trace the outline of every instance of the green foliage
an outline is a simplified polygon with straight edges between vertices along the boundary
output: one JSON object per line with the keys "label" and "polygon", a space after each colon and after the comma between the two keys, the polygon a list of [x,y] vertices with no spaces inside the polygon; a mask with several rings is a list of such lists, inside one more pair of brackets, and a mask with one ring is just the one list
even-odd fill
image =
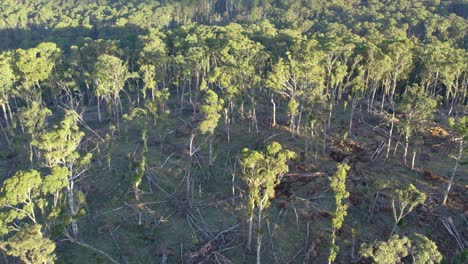
{"label": "green foliage", "polygon": [[408,137],[412,134],[412,132],[424,126],[431,117],[437,106],[437,101],[429,96],[425,91],[424,88],[417,85],[412,85],[414,86],[407,87],[407,92],[403,95],[398,108],[399,111],[405,114],[403,125],[405,133]]}
{"label": "green foliage", "polygon": [[202,116],[202,120],[199,125],[199,129],[202,134],[207,134],[212,135],[216,127],[221,116],[219,113],[222,110],[223,100],[218,98],[217,94],[211,90],[207,90],[205,95],[204,102],[200,110]]}
{"label": "green foliage", "polygon": [[403,217],[407,215],[412,212],[415,207],[424,203],[426,199],[426,194],[420,191],[411,183],[409,186],[403,189],[398,189],[395,191],[395,195],[392,201],[392,210],[395,223],[393,230],[394,231],[397,225]]}
{"label": "green foliage", "polygon": [[54,253],[55,245],[51,240],[44,238],[41,229],[41,225],[29,225],[22,228],[6,241],[0,242],[0,246],[6,249],[6,254],[17,257],[26,264],[48,264],[53,263],[56,258]]}
{"label": "green foliage", "polygon": [[26,50],[20,49],[16,50],[15,65],[20,74],[23,85],[29,87],[37,83],[48,79],[51,74],[56,61],[59,58],[61,51],[55,43],[46,42],[39,44],[37,47]]}
{"label": "green foliage", "polygon": [[52,115],[52,111],[47,108],[42,106],[39,102],[32,102],[30,106],[26,108],[19,109],[18,115],[18,119],[22,128],[24,128],[24,131],[33,141],[39,133],[43,131],[46,126],[46,118]]}
{"label": "green foliage", "polygon": [[95,95],[99,97],[104,99],[108,103],[115,102],[119,99],[119,94],[124,87],[126,81],[130,78],[136,77],[128,72],[127,66],[122,60],[117,57],[107,54],[103,54],[98,57],[96,62],[94,66],[94,79],[96,86]]}
{"label": "green foliage", "polygon": [[0,72],[2,73],[0,76],[0,105],[1,105],[5,104],[13,92],[13,88],[16,78],[16,77],[13,70],[12,59],[12,54],[8,52],[4,52],[0,54]]}
{"label": "green foliage", "polygon": [[[26,171],[19,171],[13,176],[5,181],[0,191],[0,211],[2,215],[2,221],[5,226],[16,220],[21,220],[27,217],[35,223],[37,222],[36,213],[36,209],[40,209],[44,215],[46,207],[52,212],[55,208],[49,208],[49,196],[56,197],[60,191],[67,186],[69,173],[68,169],[60,167],[53,167],[50,174],[42,177],[40,173],[34,170]],[[55,207],[56,202],[52,203]]]}
{"label": "green foliage", "polygon": [[261,152],[253,150],[245,149],[242,152],[241,166],[243,175],[242,177],[243,181],[247,184],[249,196],[248,201],[249,206],[248,211],[249,216],[252,215],[254,208],[256,207],[262,210],[270,205],[270,200],[274,197],[275,193],[274,189],[279,183],[284,174],[288,172],[289,169],[287,163],[288,161],[296,156],[294,152],[287,150],[282,150],[282,146],[277,142],[273,142],[267,146],[266,152]]}
{"label": "green foliage", "polygon": [[0,191],[0,205],[3,210],[6,210],[5,215],[6,217],[3,224],[7,224],[17,219],[20,220],[28,216],[33,222],[36,222],[35,211],[34,213],[36,198],[39,196],[42,179],[38,171],[31,170],[29,171],[19,171],[12,177],[6,180],[5,181]]}
{"label": "green foliage", "polygon": [[[43,152],[44,164],[49,167],[52,167],[56,165],[62,165],[66,166],[79,160],[80,156],[77,149],[84,135],[80,130],[77,124],[79,118],[77,113],[69,109],[65,114],[65,118],[61,121],[60,126],[54,126],[54,130],[43,134],[31,143]],[[88,153],[85,160],[89,160],[90,157]]]}
{"label": "green foliage", "polygon": [[335,197],[335,210],[333,214],[332,223],[332,235],[331,250],[329,258],[329,263],[334,262],[339,251],[339,247],[335,243],[336,235],[336,231],[340,229],[343,224],[345,216],[347,215],[347,211],[348,205],[342,203],[342,200],[349,197],[349,193],[346,189],[346,178],[347,174],[350,169],[350,166],[346,164],[337,164],[337,171],[330,179],[330,186],[334,193]]}
{"label": "green foliage", "polygon": [[461,138],[465,141],[468,141],[468,116],[464,116],[459,118],[456,120],[453,118],[449,118],[449,124],[458,135]]}
{"label": "green foliage", "polygon": [[429,264],[440,263],[442,259],[442,254],[438,251],[437,246],[435,243],[423,235],[416,233],[413,242],[414,246],[413,253],[413,263],[418,264]]}
{"label": "green foliage", "polygon": [[416,233],[414,239],[412,240],[405,236],[401,237],[401,238],[397,235],[392,236],[388,241],[384,242],[380,241],[374,245],[362,244],[360,251],[361,255],[367,258],[372,258],[376,264],[392,264],[403,263],[402,259],[410,255],[413,257],[413,263],[422,264],[440,263],[442,260],[442,255],[438,250],[436,244],[423,235]]}
{"label": "green foliage", "polygon": [[365,244],[361,247],[360,254],[365,257],[369,258],[373,258],[376,264],[396,264],[401,263],[401,259],[409,255],[410,254],[411,242],[406,236],[401,238],[397,235],[393,235],[388,241],[384,242],[381,241],[376,243],[374,246]]}

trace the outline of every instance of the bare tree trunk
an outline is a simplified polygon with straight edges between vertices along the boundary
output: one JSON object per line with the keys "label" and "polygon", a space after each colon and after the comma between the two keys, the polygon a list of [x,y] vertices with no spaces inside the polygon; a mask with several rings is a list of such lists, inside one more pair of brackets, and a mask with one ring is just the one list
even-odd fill
{"label": "bare tree trunk", "polygon": [[271,101],[273,108],[272,123],[272,127],[275,127],[276,125],[276,104],[273,98],[272,96]]}
{"label": "bare tree trunk", "polygon": [[247,221],[248,223],[248,235],[247,244],[246,246],[247,252],[251,252],[252,237],[253,225],[253,211],[252,213],[249,217]]}
{"label": "bare tree trunk", "polygon": [[227,136],[228,146],[230,143],[230,130],[229,121],[228,110],[227,106],[224,110],[225,118],[225,124]]}
{"label": "bare tree trunk", "polygon": [[448,183],[447,188],[444,194],[443,198],[442,205],[446,205],[449,193],[453,184],[454,178],[461,159],[463,154],[463,138],[460,139],[459,152],[456,158],[456,161],[451,173],[451,176]]}
{"label": "bare tree trunk", "polygon": [[97,101],[98,115],[99,124],[100,123],[102,123],[101,115],[100,106],[100,98],[98,98]]}
{"label": "bare tree trunk", "polygon": [[301,105],[299,114],[298,119],[298,121],[296,127],[296,133],[299,137],[300,134],[300,131],[302,119],[302,115],[303,109],[302,111],[302,107]]}
{"label": "bare tree trunk", "polygon": [[389,136],[387,147],[386,159],[387,158],[389,157],[389,154],[391,146],[393,130],[394,126],[394,122],[395,112],[393,111],[391,122],[391,126]]}
{"label": "bare tree trunk", "polygon": [[213,135],[211,135],[209,141],[209,165],[213,165],[213,153],[212,155],[213,150],[212,146],[213,140]]}
{"label": "bare tree trunk", "polygon": [[262,210],[260,207],[258,210],[258,218],[257,243],[257,254],[256,263],[259,264],[261,263],[261,251],[262,237],[261,230],[262,214]]}
{"label": "bare tree trunk", "polygon": [[6,126],[7,130],[10,131],[10,127],[8,118],[6,110],[6,108],[5,104],[2,104],[3,115],[4,115]]}
{"label": "bare tree trunk", "polygon": [[69,183],[67,187],[68,203],[68,205],[70,213],[71,216],[73,220],[72,220],[71,224],[73,236],[76,238],[78,235],[78,227],[76,222],[73,218],[75,216],[74,199],[74,181],[70,179],[69,178]]}
{"label": "bare tree trunk", "polygon": [[417,154],[416,149],[414,149],[413,152],[412,160],[411,169],[414,170],[415,164],[416,154],[416,152]]}
{"label": "bare tree trunk", "polygon": [[406,135],[405,137],[405,141],[404,156],[403,155],[404,161],[404,165],[408,164],[407,163],[407,155],[409,143],[409,135]]}
{"label": "bare tree trunk", "polygon": [[186,181],[187,185],[186,186],[187,196],[187,200],[191,205],[191,171],[193,152],[193,143],[195,136],[195,134],[192,134],[189,141],[189,163],[187,167]]}
{"label": "bare tree trunk", "polygon": [[353,138],[353,120],[356,104],[356,100],[353,96],[351,111],[350,115],[349,128],[349,137],[352,138]]}
{"label": "bare tree trunk", "polygon": [[322,150],[324,155],[325,155],[327,147],[327,135],[328,131],[326,121],[324,123],[323,133],[324,131],[323,140],[323,148]]}

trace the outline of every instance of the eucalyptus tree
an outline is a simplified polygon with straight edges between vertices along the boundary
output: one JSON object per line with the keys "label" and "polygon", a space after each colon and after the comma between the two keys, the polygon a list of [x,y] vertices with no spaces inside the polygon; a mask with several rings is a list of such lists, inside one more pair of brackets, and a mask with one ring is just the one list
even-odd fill
{"label": "eucalyptus tree", "polygon": [[346,180],[347,174],[350,169],[349,165],[345,164],[337,164],[337,171],[330,179],[330,186],[334,193],[335,197],[335,210],[332,215],[333,215],[332,222],[332,230],[330,250],[330,254],[328,259],[328,263],[334,262],[338,253],[339,248],[336,244],[336,232],[340,229],[343,224],[345,216],[347,215],[347,211],[348,205],[343,203],[343,199],[349,198],[349,193],[346,189]]}
{"label": "eucalyptus tree", "polygon": [[[209,162],[211,166],[213,161],[212,145],[213,139],[213,135],[215,130],[218,125],[219,120],[221,116],[220,112],[224,103],[223,99],[219,99],[217,94],[211,90],[207,90],[205,95],[203,104],[201,107],[200,112],[202,115],[202,121],[199,123],[198,128],[199,132],[203,135],[207,135],[210,139],[209,140]],[[190,151],[192,151],[192,146],[190,146]]]}
{"label": "eucalyptus tree", "polygon": [[[152,91],[159,86],[162,87],[169,87],[169,78],[171,73],[169,68],[170,64],[169,63],[170,59],[168,55],[168,48],[166,42],[166,35],[160,30],[154,29],[150,29],[148,34],[140,37],[140,41],[142,42],[142,46],[139,57],[140,70],[143,74],[143,78],[148,78],[143,80],[143,81],[151,79],[153,80],[148,86],[145,82],[145,88]],[[145,75],[149,75],[148,77],[144,77]]]}
{"label": "eucalyptus tree", "polygon": [[[244,108],[246,105],[250,107],[252,124],[258,133],[256,99],[259,93],[258,89],[260,88],[262,71],[265,66],[268,56],[264,49],[263,45],[250,39],[248,35],[248,29],[238,24],[232,23],[220,29],[220,46],[213,62],[214,66],[209,79],[209,83],[214,85],[222,90],[222,97],[226,103],[224,107],[224,118],[228,139],[230,142],[230,130],[229,125],[234,118],[235,108],[237,108],[241,119],[244,118]],[[251,104],[244,102],[247,98]]]}
{"label": "eucalyptus tree", "polygon": [[141,131],[142,150],[139,160],[134,159],[135,172],[131,176],[132,185],[136,201],[140,199],[139,192],[139,186],[146,172],[146,162],[148,149],[147,142],[147,135],[149,119],[147,110],[138,107],[131,110],[131,114],[125,114],[123,117],[126,122],[133,121],[135,120]]}
{"label": "eucalyptus tree", "polygon": [[98,98],[98,112],[99,120],[101,123],[100,105],[100,101],[104,100],[110,112],[114,117],[117,123],[117,129],[119,129],[119,110],[121,107],[120,92],[122,91],[127,80],[135,76],[136,75],[129,73],[127,66],[122,60],[117,57],[111,55],[103,54],[98,57],[94,67],[94,80],[96,87],[95,94]]}
{"label": "eucalyptus tree", "polygon": [[403,79],[406,78],[412,69],[413,65],[413,54],[414,42],[411,40],[400,36],[396,36],[382,43],[382,49],[386,56],[389,71],[387,73],[385,79],[384,88],[385,90],[382,95],[382,109],[385,101],[385,96],[387,96],[390,104],[393,109],[394,107],[394,101],[397,90],[398,82]]}
{"label": "eucalyptus tree", "polygon": [[412,259],[412,263],[419,264],[434,264],[442,262],[442,254],[439,252],[435,243],[423,235],[416,233],[413,239],[404,236],[400,238],[398,235],[393,235],[388,241],[379,241],[373,245],[363,244],[360,251],[361,255],[367,258],[372,258],[376,264],[395,264],[402,263],[403,259],[411,255]]}
{"label": "eucalyptus tree", "polygon": [[[174,55],[171,60],[173,69],[171,71],[173,82],[177,89],[177,94],[180,100],[181,109],[184,103],[189,103],[192,107],[193,115],[196,116],[196,103],[198,102],[200,90],[206,88],[208,73],[210,71],[212,58],[215,57],[219,49],[218,44],[223,40],[216,37],[221,27],[213,27],[202,25],[198,26],[192,23],[192,25],[184,26],[174,31],[172,36]],[[184,98],[188,92],[188,101]]]}
{"label": "eucalyptus tree", "polygon": [[47,118],[52,115],[52,111],[37,102],[33,101],[29,107],[20,108],[17,114],[18,120],[23,133],[27,134],[29,146],[29,160],[32,164],[33,160],[33,143],[39,135],[43,132],[47,125]]}
{"label": "eucalyptus tree", "polygon": [[274,188],[279,184],[283,176],[289,170],[287,162],[291,159],[295,157],[295,153],[288,150],[283,150],[281,145],[277,142],[272,142],[267,146],[266,151],[262,151],[250,150],[246,148],[242,151],[241,165],[242,171],[242,178],[248,188],[248,203],[247,210],[249,230],[246,248],[249,252],[251,248],[254,213],[256,209],[258,214],[257,251],[257,264],[260,264],[261,245],[262,235],[261,236],[262,215],[263,211],[270,206],[270,200],[274,198],[275,194]]}
{"label": "eucalyptus tree", "polygon": [[13,67],[13,60],[12,62],[13,57],[12,53],[8,52],[4,52],[0,54],[0,72],[2,73],[0,76],[0,104],[3,114],[8,131],[13,125],[14,127],[13,120],[13,116],[10,105],[10,101],[14,93],[14,86],[16,79]]}
{"label": "eucalyptus tree", "polygon": [[355,49],[357,36],[350,31],[344,24],[334,23],[329,23],[324,25],[324,33],[318,34],[315,38],[319,40],[320,48],[326,55],[324,61],[324,65],[326,73],[325,92],[328,97],[328,115],[329,113],[327,128],[329,128],[335,106],[341,99],[344,89],[348,86],[353,70],[349,68],[353,63],[350,62]]}
{"label": "eucalyptus tree", "polygon": [[366,83],[365,76],[365,71],[364,67],[360,66],[358,66],[356,70],[356,76],[354,77],[350,83],[351,89],[349,96],[348,101],[351,101],[351,107],[349,121],[349,137],[353,138],[354,134],[353,129],[353,123],[355,110],[357,106],[359,101],[363,98],[366,91],[368,87]]}
{"label": "eucalyptus tree", "polygon": [[447,62],[446,58],[450,56],[451,50],[451,46],[449,42],[443,42],[435,38],[431,38],[429,43],[424,43],[418,50],[419,59],[421,60],[422,66],[419,76],[421,79],[421,84],[425,86],[426,91],[434,97],[441,92],[440,88],[444,66]]}
{"label": "eucalyptus tree", "polygon": [[[67,110],[63,119],[58,126],[54,126],[53,129],[42,134],[35,140],[31,144],[41,151],[42,166],[51,167],[59,166],[68,169],[67,182],[67,198],[69,214],[73,219],[78,216],[76,208],[77,204],[75,200],[75,183],[82,178],[83,174],[88,168],[92,154],[88,153],[80,155],[80,144],[85,134],[79,128],[77,124],[79,117],[77,113],[72,110]],[[75,218],[71,223],[73,235],[76,237],[78,233],[78,227]]]}
{"label": "eucalyptus tree", "polygon": [[457,169],[459,165],[462,161],[463,156],[466,155],[465,147],[468,140],[468,116],[464,116],[456,120],[452,118],[449,119],[449,123],[452,128],[455,132],[456,136],[455,140],[458,141],[459,146],[458,149],[458,153],[455,158],[455,164],[452,170],[450,179],[449,179],[442,201],[442,205],[446,204],[448,199],[449,193],[453,184],[455,175],[456,175]]}
{"label": "eucalyptus tree", "polygon": [[49,264],[54,263],[56,256],[54,252],[56,246],[54,242],[49,239],[44,237],[41,231],[42,226],[37,224],[31,224],[33,225],[28,225],[22,228],[13,235],[7,240],[0,243],[0,247],[9,255],[17,257],[23,262],[27,264]]}
{"label": "eucalyptus tree", "polygon": [[140,75],[143,82],[142,92],[143,100],[146,100],[147,92],[148,91],[150,91],[151,97],[154,101],[155,94],[154,96],[155,91],[157,88],[157,81],[155,80],[156,74],[155,72],[156,68],[154,65],[145,65],[147,64],[140,66]]}
{"label": "eucalyptus tree", "polygon": [[391,203],[394,221],[394,224],[390,236],[396,231],[397,226],[403,218],[413,211],[415,207],[424,203],[426,199],[426,194],[418,190],[413,184],[409,184],[406,188],[398,189],[396,190],[393,198]]}
{"label": "eucalyptus tree", "polygon": [[[365,68],[366,74],[366,82],[368,86],[369,92],[367,97],[368,105],[368,112],[374,111],[374,104],[377,93],[380,88],[386,83],[384,80],[387,73],[390,69],[390,65],[388,62],[390,58],[384,54],[383,49],[376,44],[368,40],[364,45],[364,59],[363,64]],[[384,91],[381,92],[384,93]]]}
{"label": "eucalyptus tree", "polygon": [[[279,58],[278,62],[274,65],[272,70],[269,74],[266,83],[268,87],[281,96],[288,100],[288,114],[290,117],[290,129],[293,131],[299,131],[300,123],[298,116],[302,111],[303,105],[308,102],[305,100],[313,98],[308,94],[314,94],[324,88],[325,72],[321,64],[325,57],[323,52],[318,50],[316,41],[311,40],[309,41],[304,41],[304,44],[298,46],[296,51],[286,53],[287,59]],[[272,98],[273,108],[273,126],[276,125],[276,107]]]}
{"label": "eucalyptus tree", "polygon": [[[425,126],[435,111],[437,105],[437,101],[429,96],[431,95],[426,93],[424,87],[414,84],[414,85],[407,87],[406,93],[402,95],[402,97],[397,108],[401,113],[404,113],[404,117],[401,123],[402,130],[405,137],[405,145],[403,157],[405,166],[407,162],[407,155],[410,138],[413,134]],[[415,151],[413,151],[413,156],[412,169],[414,169],[414,163]]]}
{"label": "eucalyptus tree", "polygon": [[101,39],[93,40],[89,38],[85,38],[80,46],[74,45],[71,46],[68,56],[64,56],[64,62],[67,66],[68,70],[74,81],[79,87],[85,87],[84,94],[86,94],[88,104],[90,105],[94,104],[95,95],[94,78],[95,66],[96,60],[100,55],[105,54],[116,56],[122,56],[123,53],[118,46],[116,40],[105,40]]}
{"label": "eucalyptus tree", "polygon": [[443,65],[441,80],[444,85],[445,85],[446,89],[444,98],[445,104],[448,109],[448,115],[451,115],[453,110],[456,105],[456,102],[460,102],[462,105],[466,105],[467,87],[467,74],[468,60],[467,51],[464,49],[454,48],[452,47],[449,51],[446,57],[445,56],[446,61]]}
{"label": "eucalyptus tree", "polygon": [[45,81],[50,77],[56,62],[61,54],[61,51],[55,43],[45,42],[35,47],[26,50],[20,49],[16,50],[14,64],[20,78],[21,87],[20,88],[21,97],[27,101],[41,100],[42,96],[41,82]]}
{"label": "eucalyptus tree", "polygon": [[66,218],[60,217],[61,211],[61,206],[58,202],[63,190],[67,185],[67,170],[57,167],[53,167],[50,174],[43,176],[37,171],[33,170],[25,171],[19,171],[11,177],[3,182],[0,192],[0,236],[4,238],[0,244],[0,248],[6,252],[6,254],[18,257],[25,263],[52,263],[55,257],[53,252],[55,248],[55,244],[48,238],[51,226],[56,225],[61,225],[61,222],[68,222],[70,218]]}

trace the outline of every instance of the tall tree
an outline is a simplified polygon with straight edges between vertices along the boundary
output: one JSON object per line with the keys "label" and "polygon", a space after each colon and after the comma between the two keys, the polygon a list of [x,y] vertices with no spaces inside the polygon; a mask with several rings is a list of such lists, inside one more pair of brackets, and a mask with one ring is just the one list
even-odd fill
{"label": "tall tree", "polygon": [[221,116],[220,112],[224,103],[223,99],[219,99],[216,93],[210,90],[207,90],[205,96],[203,104],[201,107],[200,111],[202,115],[202,120],[198,127],[201,134],[206,135],[210,138],[209,141],[209,162],[211,166],[213,159],[212,147],[213,139],[213,135],[218,123]]}
{"label": "tall tree", "polygon": [[[31,144],[35,145],[42,153],[42,162],[44,166],[49,167],[60,166],[68,169],[67,198],[69,212],[71,217],[76,217],[77,213],[76,207],[77,205],[77,201],[75,201],[75,183],[83,174],[88,168],[92,154],[87,152],[84,156],[80,154],[80,143],[85,134],[79,128],[77,124],[79,117],[75,111],[71,110],[67,110],[64,117],[59,126],[55,126],[54,129],[43,134]],[[78,235],[78,226],[75,219],[71,222],[72,232],[75,237]]]}
{"label": "tall tree", "polygon": [[263,210],[269,207],[270,201],[275,196],[275,192],[274,188],[279,184],[283,175],[289,171],[287,161],[295,157],[295,153],[288,150],[282,150],[282,146],[277,142],[272,142],[267,146],[266,151],[261,152],[255,150],[243,149],[241,162],[242,172],[242,177],[248,188],[248,204],[247,209],[249,229],[248,238],[246,247],[249,252],[251,249],[252,233],[255,210],[257,210],[258,215],[257,250],[257,264],[260,264],[261,246],[262,234],[261,236],[262,214]]}
{"label": "tall tree", "polygon": [[95,94],[98,98],[98,112],[99,120],[101,123],[100,104],[100,100],[104,100],[110,112],[114,117],[117,122],[117,127],[119,130],[119,110],[121,107],[120,93],[123,89],[125,84],[128,79],[134,76],[134,74],[130,74],[125,63],[117,57],[111,55],[103,54],[98,57],[94,69],[94,79],[96,87]]}
{"label": "tall tree", "polygon": [[343,199],[349,198],[349,193],[346,189],[346,177],[348,172],[350,168],[348,164],[337,164],[337,172],[330,179],[331,181],[330,186],[334,193],[335,197],[335,211],[333,212],[332,227],[331,245],[330,254],[328,259],[328,263],[334,262],[337,256],[339,249],[335,242],[336,238],[336,233],[341,227],[344,221],[345,216],[347,215],[347,211],[348,205],[342,203]]}
{"label": "tall tree", "polygon": [[18,115],[18,119],[21,127],[24,133],[28,136],[29,148],[29,159],[32,164],[33,161],[33,146],[32,142],[43,132],[47,125],[47,117],[52,116],[52,111],[45,107],[41,106],[41,104],[37,102],[32,102],[30,106],[19,109]]}
{"label": "tall tree", "polygon": [[42,91],[40,83],[48,79],[51,74],[56,62],[62,52],[55,43],[45,42],[38,45],[37,47],[25,50],[19,48],[16,52],[15,61],[15,65],[20,77],[21,85],[22,85],[20,89],[22,98],[30,101],[41,100]]}
{"label": "tall tree", "polygon": [[2,73],[0,76],[0,103],[7,128],[10,129],[10,127],[14,125],[13,120],[12,113],[10,105],[10,100],[14,93],[14,86],[16,79],[16,77],[13,69],[12,54],[8,52],[4,52],[0,54],[0,72]]}
{"label": "tall tree", "polygon": [[442,205],[446,205],[448,199],[449,193],[453,184],[457,169],[462,160],[465,150],[465,146],[468,139],[468,116],[465,116],[458,119],[456,122],[454,118],[449,118],[449,123],[455,132],[457,136],[455,139],[459,145],[458,149],[458,153],[455,158],[455,164],[452,170],[450,179],[449,179],[442,201]]}
{"label": "tall tree", "polygon": [[414,208],[419,205],[424,203],[426,199],[426,194],[420,191],[412,184],[403,189],[399,189],[395,191],[395,195],[391,202],[393,215],[394,219],[394,224],[391,232],[391,236],[396,230],[397,226],[404,217],[413,211]]}
{"label": "tall tree", "polygon": [[[405,94],[403,94],[402,98],[398,106],[398,110],[402,113],[404,113],[404,117],[402,123],[402,130],[405,137],[405,145],[403,157],[405,166],[407,162],[407,155],[410,138],[413,134],[413,133],[418,131],[424,127],[432,116],[432,115],[435,110],[437,105],[437,101],[429,96],[425,91],[424,87],[417,85],[413,85],[409,87],[408,86]],[[412,169],[414,169],[414,158],[412,164]]]}

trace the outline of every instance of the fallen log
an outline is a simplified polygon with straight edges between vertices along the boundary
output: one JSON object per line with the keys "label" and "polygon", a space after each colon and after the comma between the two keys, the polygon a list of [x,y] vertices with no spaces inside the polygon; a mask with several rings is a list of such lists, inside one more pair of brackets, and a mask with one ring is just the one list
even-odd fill
{"label": "fallen log", "polygon": [[321,177],[328,175],[326,172],[303,173],[294,172],[291,172],[285,174],[282,179],[282,182],[286,183],[298,181],[310,181],[314,179],[314,178]]}
{"label": "fallen log", "polygon": [[192,263],[206,263],[210,262],[210,256],[217,253],[230,244],[237,238],[238,232],[238,228],[240,224],[239,223],[225,230],[221,231],[216,235],[207,240],[191,249],[190,251],[185,253],[183,258],[185,263],[189,264]]}

